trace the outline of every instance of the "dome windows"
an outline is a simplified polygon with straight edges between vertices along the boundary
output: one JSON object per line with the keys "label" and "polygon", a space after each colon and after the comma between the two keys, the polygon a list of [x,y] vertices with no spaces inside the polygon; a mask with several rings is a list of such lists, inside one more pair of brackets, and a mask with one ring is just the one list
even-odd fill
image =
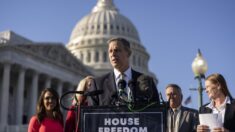
{"label": "dome windows", "polygon": [[138,60],[138,66],[141,66],[141,57],[139,55]]}
{"label": "dome windows", "polygon": [[107,34],[107,24],[104,24],[103,27],[103,33],[106,34]]}
{"label": "dome windows", "polygon": [[132,58],[133,63],[134,67],[136,64],[136,56],[134,54]]}
{"label": "dome windows", "polygon": [[96,33],[99,34],[100,32],[100,25],[97,25],[97,29]]}
{"label": "dome windows", "polygon": [[97,51],[95,51],[94,61],[97,62],[99,62],[99,52]]}
{"label": "dome windows", "polygon": [[104,30],[107,30],[107,26],[108,25],[104,24]]}
{"label": "dome windows", "polygon": [[129,33],[129,28],[127,28],[127,32]]}
{"label": "dome windows", "polygon": [[122,25],[122,31],[125,32],[125,29]]}
{"label": "dome windows", "polygon": [[103,62],[107,62],[107,52],[105,50],[103,53]]}
{"label": "dome windows", "polygon": [[83,45],[84,43],[83,39],[80,44]]}
{"label": "dome windows", "polygon": [[86,60],[89,64],[91,61],[91,53],[88,49],[87,54]]}
{"label": "dome windows", "polygon": [[84,59],[84,56],[82,52],[80,52],[80,59],[82,63]]}
{"label": "dome windows", "polygon": [[116,28],[118,32],[119,30],[119,26],[117,24]]}
{"label": "dome windows", "polygon": [[91,44],[92,42],[91,38],[90,40],[89,38],[87,41],[88,44]]}

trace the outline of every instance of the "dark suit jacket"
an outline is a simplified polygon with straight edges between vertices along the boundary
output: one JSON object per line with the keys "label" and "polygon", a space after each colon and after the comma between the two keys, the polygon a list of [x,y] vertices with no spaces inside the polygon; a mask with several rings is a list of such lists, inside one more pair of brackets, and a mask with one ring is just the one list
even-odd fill
{"label": "dark suit jacket", "polygon": [[[99,96],[88,97],[88,105],[91,106],[97,106],[95,105],[104,106],[111,106],[115,104],[114,102],[117,101],[117,97],[118,95],[115,81],[115,77],[113,72],[108,73],[100,77],[95,78],[95,86],[93,86],[88,90],[90,91],[99,90],[103,90],[103,94],[97,95]],[[158,103],[160,103],[157,89],[154,83],[152,77],[150,81],[152,81],[153,82],[150,90],[147,90],[151,92],[151,97],[149,97],[148,101],[150,102],[155,101]],[[144,103],[142,99],[140,98],[147,95],[137,87],[135,87],[133,91],[134,91],[137,98],[140,99],[137,103]],[[132,79],[133,81],[137,81],[138,77],[139,77],[143,74],[136,71],[132,70]]]}
{"label": "dark suit jacket", "polygon": [[198,112],[197,110],[185,107],[182,106],[181,109],[181,114],[179,124],[178,132],[195,132],[199,121],[198,120]]}
{"label": "dark suit jacket", "polygon": [[[224,125],[223,123],[224,128],[225,128],[231,131],[231,132],[235,132],[235,100],[231,98],[230,97],[231,103],[232,104],[226,104],[226,107],[224,119]],[[208,104],[201,106],[203,107],[200,107],[199,113],[212,113],[212,109],[211,109],[207,107],[206,106],[210,103],[206,103]]]}

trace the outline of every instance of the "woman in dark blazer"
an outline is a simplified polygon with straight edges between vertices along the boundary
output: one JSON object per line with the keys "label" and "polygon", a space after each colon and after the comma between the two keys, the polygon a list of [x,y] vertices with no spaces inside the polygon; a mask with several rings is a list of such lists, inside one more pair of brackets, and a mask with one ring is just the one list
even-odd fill
{"label": "woman in dark blazer", "polygon": [[[205,83],[206,91],[211,101],[211,102],[205,105],[200,108],[199,113],[217,113],[220,120],[223,124],[223,127],[218,128],[214,128],[213,131],[220,132],[235,132],[235,101],[232,97],[228,89],[226,82],[224,78],[221,74],[215,73],[216,74],[212,74],[207,77]],[[197,132],[205,132],[209,131],[209,127],[206,125],[198,125],[197,128]]]}

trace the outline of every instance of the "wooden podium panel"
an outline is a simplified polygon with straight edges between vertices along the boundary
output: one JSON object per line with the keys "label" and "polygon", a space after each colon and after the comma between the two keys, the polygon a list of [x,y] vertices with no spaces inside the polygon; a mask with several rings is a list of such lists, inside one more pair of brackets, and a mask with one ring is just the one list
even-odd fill
{"label": "wooden podium panel", "polygon": [[81,116],[80,121],[81,131],[84,132],[165,132],[166,128],[166,109],[163,107],[154,107],[148,108],[143,111],[139,112],[135,112],[131,111],[125,107],[82,107],[81,110]]}

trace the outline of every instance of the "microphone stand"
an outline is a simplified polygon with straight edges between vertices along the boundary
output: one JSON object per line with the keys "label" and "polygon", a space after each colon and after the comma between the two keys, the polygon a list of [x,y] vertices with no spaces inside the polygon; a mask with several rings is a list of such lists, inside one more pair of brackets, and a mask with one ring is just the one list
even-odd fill
{"label": "microphone stand", "polygon": [[[163,107],[165,110],[166,111],[165,114],[166,119],[167,119],[168,114],[168,110],[170,107],[170,106],[169,102],[172,96],[169,96],[171,97],[167,100],[169,101],[164,101],[163,97],[162,96],[161,92],[158,94],[160,95],[160,99],[162,103]],[[165,126],[164,125],[165,129],[166,131],[168,126],[167,124],[167,120],[165,120],[165,124],[164,122]]]}
{"label": "microphone stand", "polygon": [[130,92],[130,96],[132,97],[128,97],[131,99],[129,105],[130,103],[131,107],[135,107],[136,99],[136,91],[134,90],[136,86],[136,82],[133,80],[129,80],[128,85]]}
{"label": "microphone stand", "polygon": [[84,92],[83,93],[82,95],[84,96],[82,100],[83,101],[79,101],[76,96],[75,94],[75,96],[76,102],[74,106],[75,107],[74,110],[75,108],[76,121],[75,132],[78,132],[79,128],[78,129],[79,125],[79,123],[80,119],[79,121],[80,115],[80,110],[81,106],[86,99],[86,96]]}
{"label": "microphone stand", "polygon": [[80,119],[79,121],[81,110],[81,106],[84,105],[85,102],[87,98],[87,96],[96,96],[103,93],[103,90],[94,90],[96,91],[84,92],[83,95],[83,100],[80,102],[75,104],[79,104],[77,105],[76,106],[76,119],[77,117],[76,126],[76,132],[80,131],[79,130],[79,128],[78,128],[80,121],[79,123]]}
{"label": "microphone stand", "polygon": [[[65,93],[61,96],[59,101],[62,108],[68,111],[75,111],[75,115],[76,117],[75,119],[76,123],[76,127],[75,125],[76,132],[78,132],[79,128],[78,130],[79,123],[80,111],[81,105],[84,105],[84,101],[86,100],[87,96],[96,96],[103,93],[103,90],[97,90],[89,92],[79,91],[69,91]],[[71,98],[71,94],[73,94],[73,97],[75,93],[75,101],[77,102],[73,103],[72,102],[72,107],[71,105],[69,106],[65,106],[67,105],[63,103],[64,101],[62,100],[65,100],[69,98]],[[76,94],[80,94],[84,97],[82,101],[78,102],[80,101],[78,100]]]}
{"label": "microphone stand", "polygon": [[[81,103],[79,104],[76,94],[79,94],[84,95],[84,91],[69,91],[65,93],[60,97],[60,101],[59,101],[62,108],[68,111],[75,111],[75,117],[76,115],[75,122],[75,123],[77,126],[75,126],[76,131],[78,131],[78,124],[79,119],[78,118],[80,105]],[[72,107],[71,105],[69,106],[65,106],[67,105],[63,103],[64,101],[62,100],[68,100],[66,99],[71,98],[71,94],[75,94],[73,96],[75,95],[75,101],[76,101],[74,105],[72,101]]]}
{"label": "microphone stand", "polygon": [[80,111],[81,104],[77,105],[75,105],[75,109],[76,113],[75,116],[76,114],[76,125],[75,129],[77,129],[74,131],[78,132],[79,120],[80,114],[79,110]]}

